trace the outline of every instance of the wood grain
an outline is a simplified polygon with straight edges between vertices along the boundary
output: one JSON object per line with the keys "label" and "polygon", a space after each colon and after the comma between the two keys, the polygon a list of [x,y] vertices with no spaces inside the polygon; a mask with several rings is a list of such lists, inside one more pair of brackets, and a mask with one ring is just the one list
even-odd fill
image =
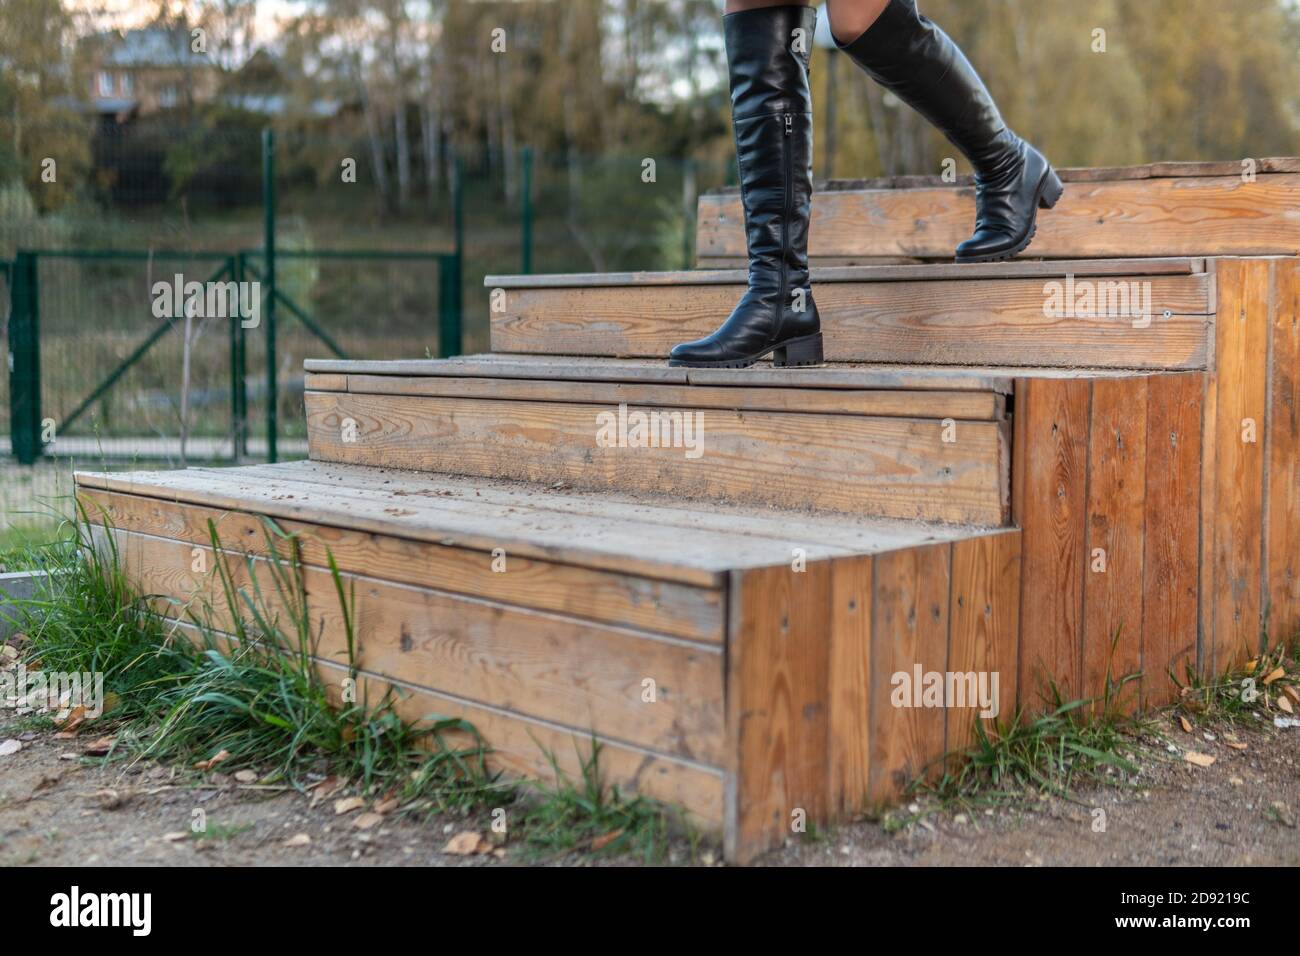
{"label": "wood grain", "polygon": [[1205,376],[1192,374],[1153,376],[1148,382],[1142,628],[1143,704],[1147,709],[1173,702],[1180,682],[1187,683],[1189,666],[1194,672],[1196,663],[1199,604],[1199,525],[1202,456],[1202,422]]}
{"label": "wood grain", "polygon": [[726,409],[921,418],[952,418],[956,420],[993,420],[1003,417],[1004,402],[999,394],[980,391],[816,389],[654,385],[623,383],[471,378],[352,375],[346,391],[358,394],[410,395],[595,404],[604,403],[662,407]]}
{"label": "wood grain", "polygon": [[[1293,173],[1261,174],[1250,184],[1237,175],[1070,183],[1057,207],[1038,216],[1038,234],[1028,251],[1030,255],[1051,258],[1213,255],[1294,255],[1300,251],[1300,176]],[[916,189],[820,192],[814,197],[809,250],[811,257],[891,256],[950,257],[957,244],[969,237],[974,219],[973,188],[920,188]],[[699,203],[697,254],[703,257],[734,257],[744,255],[739,196],[702,196]]]}
{"label": "wood grain", "polygon": [[1262,609],[1261,604],[1262,553],[1261,536],[1264,500],[1267,388],[1266,357],[1269,349],[1270,263],[1266,261],[1222,260],[1218,264],[1219,307],[1216,323],[1216,378],[1215,495],[1205,504],[1213,513],[1214,618],[1209,673],[1218,674],[1228,665],[1253,657],[1261,642]]}
{"label": "wood grain", "polygon": [[946,750],[960,751],[974,743],[974,726],[979,720],[992,737],[998,724],[1010,725],[1014,721],[1017,698],[1020,587],[1021,583],[1021,534],[1015,530],[956,542],[952,545],[952,588],[948,661],[948,670],[961,674],[998,675],[997,695],[994,699],[996,713],[982,717],[981,708],[968,693],[966,707],[950,707],[946,712]]}
{"label": "wood grain", "polygon": [[[814,283],[827,362],[896,362],[922,365],[987,364],[1161,368],[1192,368],[1206,365],[1208,282],[1205,275],[1151,276],[1080,279],[1073,285],[1047,278]],[[616,357],[663,357],[678,343],[710,334],[726,317],[740,294],[741,285],[694,285],[506,289],[502,310],[491,317],[491,338],[494,351]],[[1077,296],[1089,290],[1107,304],[1053,307],[1054,296],[1064,301],[1067,287]]]}
{"label": "wood grain", "polygon": [[[1141,699],[1139,682],[1120,683],[1124,678],[1142,674],[1148,408],[1146,380],[1094,380],[1091,399],[1088,460],[1088,505],[1083,605],[1082,656],[1083,695],[1093,699],[1092,711],[1099,714],[1107,706],[1129,714],[1137,710]],[[1112,688],[1110,701],[1106,701],[1108,681]]]}
{"label": "wood grain", "polygon": [[[626,624],[679,637],[718,644],[722,642],[723,615],[721,591],[537,560],[511,553],[504,547],[496,554],[315,523],[280,520],[277,528],[298,538],[304,564],[328,569],[331,554],[342,571],[615,624]],[[210,544],[208,521],[213,522],[224,548],[254,555],[269,554],[267,526],[263,518],[253,513],[201,507],[146,497],[82,490],[79,495],[92,519],[107,518],[115,528],[204,545]]]}
{"label": "wood grain", "polygon": [[1088,435],[1090,388],[1088,381],[1030,379],[1022,381],[1017,391],[1016,478],[1018,484],[1016,520],[1022,530],[1022,586],[1020,616],[1021,635],[1018,690],[1020,707],[1030,714],[1040,709],[1048,679],[1055,680],[1066,700],[1074,699],[1081,693],[1081,650],[1086,542]]}
{"label": "wood grain", "polygon": [[1284,260],[1274,262],[1270,340],[1268,434],[1267,438],[1268,464],[1266,509],[1265,600],[1269,637],[1272,643],[1300,635],[1300,261]]}
{"label": "wood grain", "polygon": [[[661,752],[720,766],[724,761],[721,650],[636,631],[405,586],[358,575],[342,574],[343,588],[350,598],[356,638],[356,665],[377,674],[481,704],[607,736]],[[170,597],[156,606],[160,613],[183,618],[203,612],[218,630],[232,631],[230,610],[216,573],[217,557],[210,548],[115,530],[126,568],[146,593]],[[302,575],[317,643],[313,654],[325,660],[346,664],[345,626],[331,574],[304,566]],[[236,588],[248,590],[256,579],[270,614],[288,622],[268,561],[227,555],[226,564]],[[643,683],[647,678],[656,682],[656,701],[643,701]],[[193,561],[202,554],[206,571],[195,573]]]}
{"label": "wood grain", "polygon": [[870,763],[871,648],[873,611],[873,558],[865,556],[832,560],[829,686],[829,796],[832,814],[842,817],[852,816],[868,808]]}
{"label": "wood grain", "polygon": [[[582,761],[590,759],[592,737],[588,732],[465,701],[365,671],[356,672],[358,699],[377,707],[390,692],[394,710],[403,720],[427,726],[429,714],[453,716],[470,722],[487,748],[485,763],[490,773],[502,772],[514,778],[529,778],[556,785],[556,766],[568,781],[583,779]],[[657,753],[605,738],[599,738],[601,771],[605,784],[628,794],[641,794],[685,809],[693,823],[711,832],[721,829],[724,785],[722,770]],[[350,672],[337,664],[317,659],[318,673],[336,693]],[[448,746],[477,747],[480,743],[470,734],[451,732],[445,737]],[[197,627],[177,621],[174,627],[194,641],[200,638]]]}
{"label": "wood grain", "polygon": [[945,750],[945,707],[912,706],[916,698],[910,696],[901,707],[895,704],[895,675],[904,674],[914,689],[916,668],[922,672],[947,672],[951,548],[944,545],[879,555],[875,558],[872,636],[869,802],[880,805],[898,800],[909,783],[923,775],[931,779],[942,771],[941,757]]}
{"label": "wood grain", "polygon": [[730,584],[731,614],[727,651],[728,774],[725,849],[728,857],[742,863],[797,832],[793,825],[825,819],[829,809],[828,705],[831,609],[831,568],[823,561],[797,573],[789,565],[734,573]]}
{"label": "wood grain", "polygon": [[[718,410],[702,412],[704,444],[701,457],[690,459],[683,448],[603,448],[597,443],[598,417],[618,408],[566,403],[516,402],[308,392],[305,396],[310,452],[312,459],[556,484],[668,494],[699,500],[739,500],[751,504],[999,526],[1005,516],[1004,430],[1001,422],[960,423],[961,441],[945,441],[941,421]],[[349,419],[356,423],[356,441],[342,441],[342,424]]]}

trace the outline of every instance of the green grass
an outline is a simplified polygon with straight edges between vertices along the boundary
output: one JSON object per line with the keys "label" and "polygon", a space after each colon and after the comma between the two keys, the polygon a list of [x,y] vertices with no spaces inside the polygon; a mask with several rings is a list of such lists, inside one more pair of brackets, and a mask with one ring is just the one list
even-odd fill
{"label": "green grass", "polygon": [[[340,775],[364,795],[398,798],[404,815],[454,812],[464,817],[518,801],[523,809],[522,842],[532,856],[581,852],[635,853],[647,860],[661,859],[680,818],[670,808],[644,797],[627,797],[603,784],[596,741],[575,782],[556,769],[555,786],[509,784],[488,772],[485,747],[472,724],[451,715],[429,714],[416,721],[404,720],[396,710],[396,692],[390,687],[379,701],[367,700],[364,681],[356,681],[356,695],[343,695],[318,662],[298,539],[265,520],[265,557],[259,561],[224,551],[211,522],[208,529],[220,583],[221,611],[203,601],[176,608],[166,618],[155,612],[161,599],[141,594],[126,574],[112,529],[94,529],[84,511],[65,546],[45,550],[39,560],[56,573],[42,594],[19,605],[27,664],[50,671],[101,672],[111,708],[93,734],[113,734],[117,741],[106,760],[154,760],[182,766],[196,783],[202,773],[194,766],[224,752],[220,771],[256,770],[262,784],[279,783],[304,791],[324,774]],[[334,595],[341,613],[347,655],[346,674],[356,678],[354,598],[331,554],[327,555]],[[171,619],[180,613],[188,620],[184,631]]]}
{"label": "green grass", "polygon": [[533,859],[552,858],[580,851],[613,854],[624,852],[635,854],[646,862],[657,862],[665,856],[673,832],[685,832],[692,845],[691,854],[695,854],[696,838],[687,821],[677,812],[661,803],[642,796],[629,797],[605,786],[599,768],[601,744],[593,736],[588,754],[577,751],[582,771],[576,782],[561,771],[553,753],[548,755],[557,783],[553,786],[533,785],[539,799],[526,802],[523,825],[526,843]]}
{"label": "green grass", "polygon": [[[1243,665],[1227,667],[1216,679],[1206,680],[1198,676],[1192,666],[1188,667],[1182,680],[1177,682],[1180,688],[1178,707],[1181,715],[1193,723],[1224,721],[1235,724],[1270,706],[1287,687],[1300,687],[1297,663],[1300,658],[1300,633],[1274,644],[1272,649],[1257,654]],[[1284,672],[1284,676],[1265,682],[1280,669]],[[1268,647],[1270,642],[1266,633],[1261,646]],[[1300,714],[1300,706],[1293,705],[1293,709]]]}

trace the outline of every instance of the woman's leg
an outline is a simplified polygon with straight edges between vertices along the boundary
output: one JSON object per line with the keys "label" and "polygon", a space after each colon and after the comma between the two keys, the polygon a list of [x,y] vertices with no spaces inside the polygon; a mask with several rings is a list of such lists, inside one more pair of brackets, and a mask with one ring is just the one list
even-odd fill
{"label": "woman's leg", "polygon": [[957,247],[957,261],[989,261],[1010,258],[1024,249],[1034,236],[1037,208],[1052,208],[1064,189],[1045,157],[1006,126],[989,91],[956,44],[938,27],[919,13],[915,0],[830,0],[832,29],[838,45],[874,79],[916,109],[937,128],[971,161],[976,173],[977,222],[974,236]]}
{"label": "woman's leg", "polygon": [[740,0],[728,0],[728,9],[737,8],[724,17],[724,31],[749,264],[748,289],[723,325],[708,337],[674,347],[669,364],[690,367],[745,367],[770,354],[777,365],[809,365],[822,363],[820,323],[809,282],[807,243],[812,188],[812,111],[808,72],[817,15],[813,7]]}

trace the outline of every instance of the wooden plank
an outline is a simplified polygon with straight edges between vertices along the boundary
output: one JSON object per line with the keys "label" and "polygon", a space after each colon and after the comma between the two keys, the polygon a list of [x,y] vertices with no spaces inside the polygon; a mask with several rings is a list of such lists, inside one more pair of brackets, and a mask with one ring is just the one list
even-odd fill
{"label": "wooden plank", "polygon": [[[815,288],[828,362],[883,362],[927,365],[980,364],[1162,368],[1205,367],[1209,304],[1206,275],[1066,280],[1029,279],[858,283],[826,283]],[[734,307],[739,286],[679,285],[650,288],[637,286],[508,290],[501,295],[502,309],[491,316],[492,349],[520,353],[589,355],[612,357],[664,357],[677,343],[710,334]]]}
{"label": "wooden plank", "polygon": [[369,361],[307,360],[303,364],[310,371],[417,378],[424,377],[478,377],[500,379],[681,384],[841,389],[974,390],[1007,394],[1011,391],[1008,372],[973,368],[919,367],[913,365],[849,364],[812,368],[775,368],[768,361],[744,370],[669,368],[661,358],[653,360],[563,356],[502,354],[477,356],[470,359]]}
{"label": "wooden plank", "polygon": [[309,390],[326,391],[348,391],[348,375],[335,373],[318,373],[308,372],[304,377],[304,387]]}
{"label": "wooden plank", "polygon": [[[356,672],[358,697],[376,707],[392,687],[394,710],[402,720],[425,725],[430,714],[460,717],[472,724],[487,747],[485,762],[489,772],[538,780],[553,786],[558,782],[551,757],[567,782],[582,780],[582,761],[590,758],[592,738],[588,731],[532,718],[495,707],[484,706],[365,671]],[[685,809],[697,825],[712,830],[722,827],[723,777],[721,770],[602,737],[599,764],[605,784],[630,795],[638,793]],[[316,659],[320,676],[336,693],[350,671],[338,664]],[[451,733],[445,736],[449,746],[473,747],[478,744],[469,734]],[[181,622],[173,622],[176,629],[194,641],[201,636],[197,627]]]}
{"label": "wooden plank", "polygon": [[840,818],[850,817],[867,809],[870,781],[870,742],[872,603],[874,559],[867,556],[831,560],[831,606],[828,708],[829,720],[829,794],[831,815]]}
{"label": "wooden plank", "polygon": [[508,553],[716,588],[724,570],[786,562],[797,547],[811,560],[847,554],[868,554],[967,536],[981,529],[837,515],[781,512],[768,508],[711,502],[705,507],[687,507],[679,500],[661,496],[569,492],[506,481],[427,474],[321,462],[301,461],[276,464],[165,472],[76,474],[79,489],[95,488],[333,526],[486,551],[506,546]]}
{"label": "wooden plank", "polygon": [[[971,422],[960,425],[962,441],[945,441],[941,421],[718,410],[696,413],[697,455],[681,447],[606,447],[599,437],[601,417],[618,411],[597,405],[383,396],[307,392],[305,398],[311,458],[319,460],[481,476],[600,489],[652,492],[706,500],[739,500],[747,503],[902,518],[999,525],[1005,518],[1004,423]],[[356,423],[356,441],[342,440],[345,421]]]}
{"label": "wooden plank", "polygon": [[1268,451],[1265,600],[1270,641],[1289,639],[1300,633],[1300,261],[1286,260],[1274,263],[1271,326],[1268,426],[1266,442]]}
{"label": "wooden plank", "polygon": [[1002,397],[991,392],[765,388],[656,385],[621,383],[512,379],[352,375],[346,391],[359,394],[409,395],[510,400],[620,404],[666,407],[731,409],[922,418],[951,418],[959,420],[991,420],[1002,417]]}
{"label": "wooden plank", "polygon": [[[303,563],[325,569],[331,554],[340,569],[392,581],[615,624],[625,624],[683,638],[719,644],[722,640],[722,591],[547,562],[512,554],[505,547],[493,554],[322,524],[280,520],[276,524],[282,532],[298,536]],[[216,528],[222,546],[231,551],[260,555],[269,554],[267,528],[262,518],[248,512],[209,508],[130,495],[83,490],[78,495],[93,521],[105,516],[114,528],[204,545],[210,544],[208,521]]]}
{"label": "wooden plank", "polygon": [[[596,733],[719,767],[724,761],[722,650],[625,628],[619,628],[344,573],[343,588],[350,597],[356,644],[356,665],[370,672],[482,704]],[[210,604],[212,625],[231,632],[231,615],[217,575],[217,556],[210,548],[114,530],[126,568],[145,593],[168,596],[172,603],[156,605],[158,612],[181,618]],[[330,573],[306,566],[302,571],[319,658],[347,664],[344,621]],[[268,561],[227,555],[226,564],[237,589],[251,589],[250,563],[271,614],[286,615]],[[655,701],[643,700],[643,680],[655,681]],[[193,571],[197,559],[207,571]]]}
{"label": "wooden plank", "polygon": [[[1247,183],[1238,175],[1071,183],[1056,208],[1039,216],[1037,235],[1028,252],[1034,256],[1052,258],[1227,255],[1295,255],[1300,249],[1300,175],[1292,173],[1264,174]],[[820,193],[814,199],[809,251],[812,257],[873,255],[932,257],[948,256],[970,234],[974,220],[974,189],[967,187]],[[696,251],[705,258],[744,255],[739,196],[706,196],[701,198]]]}
{"label": "wooden plank", "polygon": [[930,779],[942,772],[941,758],[945,751],[945,708],[942,700],[927,703],[916,677],[933,671],[943,675],[948,669],[949,600],[951,577],[951,547],[935,546],[879,555],[875,558],[872,611],[869,802],[877,805],[896,801],[912,781],[924,775]]}
{"label": "wooden plank", "polygon": [[[1148,397],[1146,380],[1098,380],[1092,383],[1088,457],[1087,569],[1084,576],[1082,663],[1083,695],[1094,700],[1091,711],[1098,715],[1107,707],[1127,714],[1136,711],[1142,699],[1137,681],[1119,687],[1121,679],[1143,672],[1144,523],[1146,508]],[[1108,680],[1114,689],[1110,699],[1106,701]]]}
{"label": "wooden plank", "polygon": [[1067,701],[1076,698],[1082,690],[1081,661],[1087,501],[1088,430],[1090,386],[1087,381],[1027,379],[1018,385],[1016,400],[1017,427],[1014,471],[1018,484],[1016,520],[1022,529],[1022,584],[1020,618],[1021,633],[1018,690],[1019,706],[1029,714],[1039,710],[1049,680],[1055,681]]}
{"label": "wooden plank", "polygon": [[828,715],[827,706],[831,611],[831,568],[823,561],[797,573],[790,565],[733,573],[730,586],[731,612],[727,651],[728,772],[724,840],[727,857],[743,863],[798,832],[796,825],[825,819],[829,808]]}
{"label": "wooden plank", "polygon": [[1216,323],[1216,374],[1215,497],[1204,503],[1213,515],[1214,616],[1211,652],[1208,658],[1210,673],[1217,674],[1234,662],[1243,661],[1256,653],[1261,639],[1261,605],[1263,490],[1265,475],[1264,441],[1267,410],[1267,379],[1265,363],[1269,345],[1270,267],[1269,261],[1223,260],[1218,263],[1219,308]]}
{"label": "wooden plank", "polygon": [[[999,724],[1010,726],[1014,722],[1017,699],[1017,686],[1021,565],[1021,533],[1012,531],[954,542],[952,549],[951,631],[949,636],[948,669],[958,674],[975,675],[974,683],[966,681],[964,708],[952,704],[946,711],[945,749],[958,752],[974,743],[974,726],[981,721],[991,737]],[[977,693],[987,689],[992,712],[985,716]],[[996,673],[996,687],[991,683]]]}
{"label": "wooden plank", "polygon": [[[877,260],[861,265],[821,265],[812,269],[811,280],[815,285],[840,282],[867,283],[894,281],[918,281],[1035,278],[1061,278],[1068,276],[1184,275],[1204,271],[1203,259],[1199,257],[1138,257],[1107,259],[1080,258],[1072,260],[1017,259],[987,263],[926,262],[906,260],[884,263]],[[653,288],[668,286],[744,285],[747,280],[745,253],[742,247],[735,268],[644,272],[611,272],[513,275],[489,275],[484,278],[484,287],[504,290],[636,287]]]}
{"label": "wooden plank", "polygon": [[1185,683],[1196,665],[1199,604],[1199,523],[1201,482],[1204,375],[1153,376],[1148,382],[1142,626],[1142,705],[1148,709],[1172,702],[1179,690],[1173,679]]}

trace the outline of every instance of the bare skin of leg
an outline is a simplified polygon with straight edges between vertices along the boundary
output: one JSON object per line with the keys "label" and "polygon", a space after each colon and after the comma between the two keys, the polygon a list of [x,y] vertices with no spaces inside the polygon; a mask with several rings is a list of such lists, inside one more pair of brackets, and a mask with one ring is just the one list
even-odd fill
{"label": "bare skin of leg", "polygon": [[[832,34],[842,44],[847,44],[861,36],[876,20],[891,0],[828,0],[828,5]],[[789,0],[726,0],[725,12],[730,13],[773,6],[784,5]]]}

